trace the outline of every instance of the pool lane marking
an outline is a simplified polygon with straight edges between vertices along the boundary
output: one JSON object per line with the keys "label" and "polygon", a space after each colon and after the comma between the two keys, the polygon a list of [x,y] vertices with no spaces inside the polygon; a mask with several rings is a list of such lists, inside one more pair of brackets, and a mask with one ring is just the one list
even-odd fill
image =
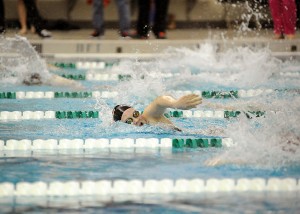
{"label": "pool lane marking", "polygon": [[39,139],[32,140],[26,139],[18,140],[12,139],[4,141],[0,139],[0,151],[11,151],[20,150],[25,151],[44,150],[42,149],[51,150],[57,150],[72,149],[78,150],[85,149],[83,150],[94,149],[121,148],[134,148],[139,149],[143,148],[147,149],[161,149],[184,148],[209,148],[232,147],[236,145],[231,138],[209,137],[205,137],[201,138],[114,138],[110,139],[106,138],[100,138],[96,139],[92,138],[86,139],[45,139],[47,140]]}
{"label": "pool lane marking", "polygon": [[[98,97],[103,98],[112,98],[117,97],[119,93],[116,91],[87,91],[71,92],[65,91],[67,92],[43,91],[21,91],[15,92],[9,91],[7,92],[0,92],[0,99],[42,99],[65,98],[94,98]],[[187,90],[183,91],[179,90],[173,90],[166,92],[176,96],[181,96],[192,93],[196,94],[206,99],[213,98],[221,99],[224,98],[240,98],[255,97],[261,95],[265,95],[270,94],[276,92],[297,92],[299,93],[299,89],[253,89],[245,90],[241,89],[241,90],[220,91],[210,90],[206,90],[202,91],[198,90],[190,91],[192,90]]]}
{"label": "pool lane marking", "polygon": [[[100,111],[86,110],[88,111],[81,110],[83,111],[0,111],[0,121],[4,122],[7,121],[33,120],[54,119],[94,119],[101,118]],[[204,110],[206,111],[198,110],[184,110],[182,111],[169,111],[165,113],[165,116],[169,118],[208,118],[221,119],[225,118],[228,119],[241,117],[239,116],[244,115],[248,118],[251,119],[255,117],[264,117],[270,114],[274,115],[282,112],[268,111],[227,111],[216,110],[218,111]]]}
{"label": "pool lane marking", "polygon": [[[118,65],[118,62],[87,62],[77,61],[79,62],[72,63],[68,63],[58,62],[54,63],[55,66],[60,68],[69,69],[74,69],[91,70],[90,73],[95,71],[92,70],[103,70],[109,68],[110,68],[115,65]],[[287,77],[298,77],[300,76],[300,72],[298,71],[285,71],[283,72],[279,72],[279,75]],[[165,73],[165,76],[168,77],[176,76],[180,76],[180,74],[172,73]],[[198,75],[203,75],[203,73],[202,73]]]}
{"label": "pool lane marking", "polygon": [[45,91],[47,92],[39,91],[20,91],[16,92],[0,92],[0,99],[43,99],[64,98],[94,98],[98,97],[105,98],[112,98],[117,96],[119,92],[111,91],[113,92],[107,91],[94,91],[86,92],[88,91],[76,92],[63,92]]}
{"label": "pool lane marking", "polygon": [[[55,66],[59,68],[68,69],[73,69],[92,70],[90,69],[101,70],[106,69],[119,64],[119,61],[110,61],[112,62],[104,61],[99,61],[101,62],[95,61],[77,61],[75,62],[57,62],[51,63]],[[295,75],[300,76],[300,72],[298,71],[285,71],[278,74],[282,75],[286,75],[284,74],[291,75]]]}
{"label": "pool lane marking", "polygon": [[[134,76],[130,74],[112,74],[102,73],[88,72],[85,74],[59,74],[60,76],[68,79],[77,80],[98,81],[127,81],[133,78]],[[166,73],[162,73],[156,74],[158,73],[153,74],[149,73],[151,74],[147,74],[147,77],[151,77],[169,78],[178,76],[180,76],[180,74]],[[139,77],[139,79],[143,79],[146,77],[144,76],[143,75]],[[198,75],[193,75],[196,76]]]}
{"label": "pool lane marking", "polygon": [[[88,72],[85,74],[60,74],[60,76],[61,76],[68,79],[76,80],[99,81],[124,81],[132,79],[135,75],[127,74],[113,74]],[[177,73],[178,74],[170,73],[155,73],[151,74],[147,74],[147,77],[158,78],[164,78],[181,77],[181,74]],[[300,73],[282,72],[278,74],[283,77],[287,77],[294,78],[300,77]],[[198,77],[204,75],[202,74],[193,74],[192,77]],[[143,79],[146,77],[142,75],[143,76],[138,77],[138,79]]]}
{"label": "pool lane marking", "polygon": [[103,62],[105,61],[99,62],[85,62],[79,61],[77,62],[73,62],[75,63],[69,62],[70,63],[62,62],[55,62],[53,65],[60,68],[75,69],[103,69],[114,66],[119,64],[119,62]]}
{"label": "pool lane marking", "polygon": [[169,194],[182,194],[191,193],[189,194],[206,193],[233,192],[300,192],[300,183],[299,179],[290,177],[282,178],[271,177],[271,178],[259,178],[240,178],[236,179],[228,178],[215,178],[203,179],[199,178],[191,179],[160,179],[162,180],[154,179],[141,180],[137,179],[127,180],[123,179],[109,180],[88,180],[78,181],[72,180],[61,182],[63,181],[42,182],[44,181],[30,182],[19,182],[15,184],[11,182],[4,182],[0,183],[0,198],[6,197],[47,196],[51,197],[56,196],[64,196],[68,197],[77,196],[120,196],[124,199],[139,195],[149,195],[160,194],[164,195]]}

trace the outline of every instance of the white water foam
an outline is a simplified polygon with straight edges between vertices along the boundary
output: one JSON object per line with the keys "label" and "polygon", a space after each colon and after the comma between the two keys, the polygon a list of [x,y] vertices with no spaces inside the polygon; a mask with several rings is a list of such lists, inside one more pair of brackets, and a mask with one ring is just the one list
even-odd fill
{"label": "white water foam", "polygon": [[[121,63],[114,69],[120,71],[125,70],[134,76],[133,80],[121,82],[113,87],[121,95],[113,100],[114,104],[127,104],[143,108],[157,96],[164,94],[168,90],[178,90],[196,88],[209,88],[216,87],[221,89],[225,87],[237,88],[263,88],[267,86],[273,88],[298,88],[300,82],[298,78],[290,79],[279,78],[275,75],[289,67],[295,70],[300,68],[296,62],[284,62],[272,56],[270,50],[266,49],[255,50],[247,47],[239,47],[227,50],[223,53],[218,53],[213,45],[205,44],[194,50],[183,48],[166,50],[166,58],[145,62],[132,62],[128,61]],[[212,131],[210,126],[205,130],[199,130],[195,121],[191,133],[207,133],[224,135],[233,139],[238,143],[237,147],[226,151],[218,157],[217,163],[244,163],[262,167],[279,167],[296,162],[300,163],[300,137],[299,132],[300,128],[299,121],[300,99],[294,94],[284,93],[281,95],[275,94],[246,99],[229,100],[228,104],[239,110],[250,110],[254,109],[280,111],[280,114],[268,114],[264,117],[249,119],[242,117],[233,121],[226,127],[216,127],[216,132]],[[160,74],[169,72],[177,73],[181,76],[163,79]],[[140,79],[140,75],[145,75],[144,79]],[[107,105],[107,110],[112,111]],[[151,73],[151,77],[146,76]],[[107,120],[112,120],[108,116]]]}
{"label": "white water foam", "polygon": [[281,167],[293,163],[300,164],[300,125],[299,121],[300,117],[300,97],[294,97],[293,99],[279,100],[275,98],[268,104],[280,110],[280,112],[273,114],[267,114],[265,118],[254,118],[250,120],[245,117],[231,124],[227,127],[225,132],[227,136],[230,136],[238,145],[237,147],[227,151],[218,158],[219,159],[218,163],[235,163],[252,164],[261,167]]}
{"label": "white water foam", "polygon": [[[0,79],[1,83],[9,83],[18,84],[22,83],[24,79],[28,78],[30,75],[35,73],[40,75],[42,82],[47,81],[50,76],[45,62],[38,54],[35,49],[34,49],[26,38],[18,36],[13,37],[15,38],[10,38],[0,37]],[[14,57],[7,57],[10,53]]]}

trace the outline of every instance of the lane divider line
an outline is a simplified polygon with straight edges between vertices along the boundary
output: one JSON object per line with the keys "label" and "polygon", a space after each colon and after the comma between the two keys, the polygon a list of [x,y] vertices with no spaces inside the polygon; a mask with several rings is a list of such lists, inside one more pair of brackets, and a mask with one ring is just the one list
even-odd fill
{"label": "lane divider line", "polygon": [[15,184],[10,182],[4,182],[0,183],[0,197],[8,197],[51,196],[65,196],[69,197],[76,196],[85,196],[89,195],[93,196],[106,196],[115,195],[127,197],[134,195],[165,194],[205,193],[230,192],[300,192],[300,183],[299,179],[293,178],[279,178],[273,177],[271,178],[255,178],[251,179],[247,178],[242,178],[236,179],[228,178],[216,179],[218,178],[203,179],[199,178],[193,179],[165,179],[157,180],[153,179],[141,180],[137,179],[129,180],[117,179],[119,180],[103,180],[91,181],[93,180],[76,181],[72,180],[63,182],[59,181],[46,182],[40,181],[30,183],[28,182],[19,182]]}
{"label": "lane divider line", "polygon": [[[74,92],[68,91],[64,92],[46,91],[21,91],[15,92],[9,91],[7,92],[0,92],[0,99],[42,99],[65,98],[93,98],[97,97],[106,98],[112,98],[118,96],[119,93],[115,91],[84,91]],[[240,90],[221,91],[209,90],[202,91],[198,90],[187,90],[183,91],[179,90],[173,90],[166,92],[176,96],[181,96],[193,93],[207,99],[213,98],[217,99],[230,98],[240,98],[255,97],[261,95],[265,95],[273,93],[283,91],[281,92],[290,91],[297,91],[297,89],[254,89],[244,90],[242,89]]]}
{"label": "lane divider line", "polygon": [[[113,66],[116,65],[118,65],[118,62],[98,62],[92,61],[94,62],[87,62],[79,61],[77,62],[58,62],[54,63],[55,66],[60,68],[73,69],[84,69],[82,70],[91,69],[98,69],[102,70]],[[279,75],[293,77],[298,77],[300,76],[300,72],[298,71],[287,71],[283,72],[280,72]]]}
{"label": "lane divider line", "polygon": [[[134,76],[130,74],[112,74],[102,73],[88,72],[85,74],[61,74],[59,75],[67,79],[78,80],[99,81],[120,81],[129,80],[133,78]],[[150,74],[146,75],[149,77],[156,78],[166,78],[179,77],[182,75],[179,73],[155,73],[154,74]],[[280,76],[284,77],[288,77],[295,78],[300,77],[300,73],[295,73],[287,72],[285,73],[279,73]],[[196,78],[202,76],[202,74],[193,74],[192,77]],[[144,78],[146,77],[142,75],[138,77],[135,78],[145,79]]]}
{"label": "lane divider line", "polygon": [[117,96],[119,92],[112,91],[114,92],[106,91],[100,91],[80,92],[63,92],[45,91],[47,92],[39,91],[20,91],[16,92],[0,92],[0,99],[43,99],[64,98],[94,98],[98,97],[105,98],[112,98]]}
{"label": "lane divider line", "polygon": [[99,118],[99,112],[97,111],[26,111],[20,112],[22,111],[14,111],[10,112],[8,111],[1,111],[0,114],[0,121],[8,121],[15,120],[13,121],[26,120],[33,120],[54,119],[70,119],[89,118]]}
{"label": "lane divider line", "polygon": [[84,139],[45,139],[47,140],[39,139],[31,140],[27,139],[17,140],[12,139],[4,141],[5,140],[0,140],[0,151],[10,151],[21,150],[26,151],[41,150],[45,149],[50,150],[73,149],[93,149],[116,148],[170,148],[168,149],[177,148],[209,148],[232,147],[236,145],[231,138],[211,137],[213,138],[135,138],[114,138],[110,139],[106,138],[92,139],[94,138]]}
{"label": "lane divider line", "polygon": [[[91,119],[100,118],[99,115],[100,115],[99,111],[95,111],[89,110],[86,111],[81,111],[0,111],[0,121],[7,121],[32,120],[55,119]],[[215,111],[207,110],[204,111],[200,110],[185,110],[181,111],[171,111],[164,113],[167,118],[173,117],[174,118],[205,118],[224,119],[237,118],[241,115],[245,115],[249,119],[256,117],[264,117],[268,114],[277,114],[280,112],[271,111],[265,112],[267,111],[246,111],[248,112],[240,111],[223,111],[219,110]]]}
{"label": "lane divider line", "polygon": [[94,62],[96,61],[90,62],[85,62],[80,61],[76,62],[58,62],[54,63],[54,66],[61,68],[74,69],[104,69],[110,67],[111,67],[118,64],[118,62],[103,62],[105,61],[99,62]]}

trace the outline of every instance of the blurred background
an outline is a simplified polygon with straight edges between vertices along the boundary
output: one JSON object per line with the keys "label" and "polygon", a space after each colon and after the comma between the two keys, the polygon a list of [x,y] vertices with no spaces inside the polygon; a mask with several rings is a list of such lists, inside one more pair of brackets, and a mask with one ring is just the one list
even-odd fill
{"label": "blurred background", "polygon": [[[242,0],[170,0],[168,11],[168,29],[183,28],[233,28],[237,25],[243,22],[248,22],[249,27],[263,27],[268,28],[272,27],[272,20],[268,5],[268,0],[252,0],[248,1]],[[92,4],[88,4],[86,0],[38,0],[37,3],[39,11],[41,15],[49,25],[49,29],[56,29],[66,30],[69,28],[92,28],[92,24],[91,20],[93,7]],[[19,26],[18,19],[17,0],[4,0],[6,21],[9,28],[15,28]],[[111,0],[109,4],[105,7],[104,16],[106,28],[118,28],[118,13],[115,1]],[[138,14],[137,0],[130,0],[131,10],[131,14],[132,26],[135,26]]]}

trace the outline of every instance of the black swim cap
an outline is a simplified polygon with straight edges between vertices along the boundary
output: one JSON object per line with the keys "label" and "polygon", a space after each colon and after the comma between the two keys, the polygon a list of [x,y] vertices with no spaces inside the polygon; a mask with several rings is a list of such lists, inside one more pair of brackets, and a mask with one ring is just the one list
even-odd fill
{"label": "black swim cap", "polygon": [[40,74],[38,73],[34,73],[30,74],[24,77],[23,84],[28,85],[38,85],[42,84],[42,80],[41,80],[42,78]]}
{"label": "black swim cap", "polygon": [[121,118],[124,112],[125,111],[130,108],[133,108],[130,106],[122,105],[118,105],[116,106],[115,106],[112,112],[114,121],[118,121],[122,119]]}

